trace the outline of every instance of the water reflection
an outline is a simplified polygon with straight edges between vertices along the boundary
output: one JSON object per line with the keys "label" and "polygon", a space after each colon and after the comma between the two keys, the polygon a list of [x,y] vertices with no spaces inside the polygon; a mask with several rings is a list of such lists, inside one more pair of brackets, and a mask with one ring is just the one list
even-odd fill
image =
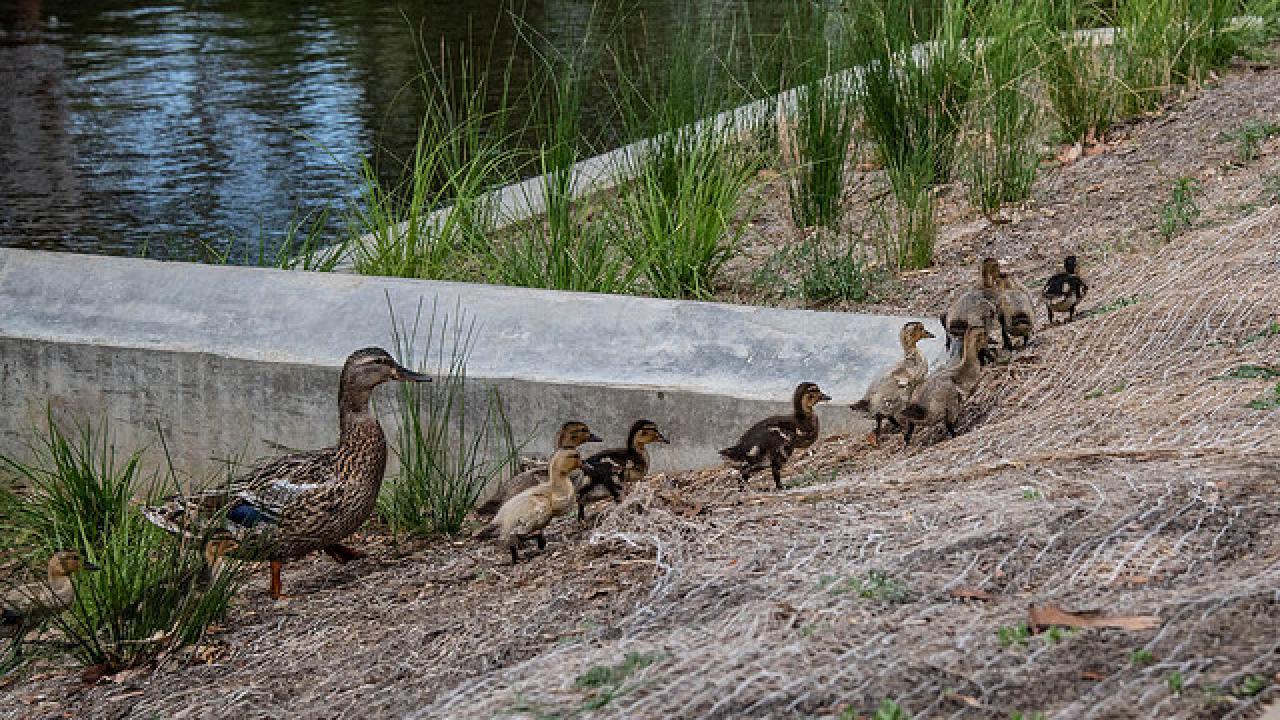
{"label": "water reflection", "polygon": [[[98,253],[190,256],[201,241],[219,246],[236,237],[239,257],[257,253],[263,237],[269,244],[292,219],[320,207],[348,208],[356,186],[352,175],[361,157],[377,148],[392,157],[407,157],[417,130],[420,106],[410,82],[420,67],[410,28],[420,28],[427,48],[481,37],[499,64],[511,58],[517,81],[528,75],[530,60],[501,1],[420,0],[400,3],[218,1],[196,3],[0,0],[0,244]],[[619,3],[613,10],[584,0],[528,1],[520,15],[529,28],[559,48],[579,44],[594,12],[604,26],[635,32],[635,6],[643,5],[650,30],[671,23],[677,0]],[[597,97],[584,113],[589,126],[605,121],[604,97]],[[705,2],[705,12],[716,12],[739,3]]]}

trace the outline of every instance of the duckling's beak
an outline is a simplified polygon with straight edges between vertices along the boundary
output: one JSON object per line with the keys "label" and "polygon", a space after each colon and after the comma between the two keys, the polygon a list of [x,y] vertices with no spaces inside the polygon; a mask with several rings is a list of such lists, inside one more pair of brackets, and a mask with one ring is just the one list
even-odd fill
{"label": "duckling's beak", "polygon": [[828,401],[832,400],[832,397],[824,393],[822,393],[819,397],[819,402]]}
{"label": "duckling's beak", "polygon": [[82,569],[90,571],[96,571],[101,569],[99,565],[89,561],[82,561]]}
{"label": "duckling's beak", "polygon": [[412,371],[398,364],[396,364],[393,370],[392,378],[397,381],[416,382],[432,382],[432,378],[428,375]]}
{"label": "duckling's beak", "polygon": [[585,442],[603,442],[602,438],[601,438],[593,433],[589,435],[589,436]]}
{"label": "duckling's beak", "polygon": [[655,432],[655,437],[653,441],[659,443],[669,444],[669,440],[663,434],[659,432]]}
{"label": "duckling's beak", "polygon": [[936,338],[936,336],[926,329],[923,332],[922,338],[927,339]]}

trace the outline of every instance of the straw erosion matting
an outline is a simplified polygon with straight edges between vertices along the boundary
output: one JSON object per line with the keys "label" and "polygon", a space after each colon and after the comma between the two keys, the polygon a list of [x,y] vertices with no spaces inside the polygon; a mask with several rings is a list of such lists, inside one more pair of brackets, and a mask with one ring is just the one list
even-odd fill
{"label": "straw erosion matting", "polygon": [[[371,558],[343,567],[316,558],[296,565],[293,601],[274,605],[256,581],[246,587],[224,630],[207,645],[152,672],[133,670],[86,688],[69,672],[43,668],[0,697],[0,713],[25,717],[420,717],[779,717],[869,714],[887,697],[916,717],[1006,717],[1016,711],[1062,717],[1250,717],[1277,696],[1274,676],[1280,669],[1280,540],[1274,528],[1280,512],[1280,398],[1275,381],[1236,369],[1277,367],[1280,333],[1271,331],[1280,302],[1280,208],[1270,208],[1231,224],[1191,232],[1146,256],[1117,257],[1091,272],[1090,312],[1072,324],[1048,328],[1011,364],[986,370],[952,441],[925,432],[926,447],[901,453],[896,437],[871,450],[859,438],[833,438],[797,461],[783,493],[743,492],[724,470],[653,478],[588,531],[568,519],[553,526],[548,551],[513,568],[491,546],[464,541],[433,543],[407,555],[373,543]],[[1094,629],[1024,636],[1031,604],[1158,618],[1155,630]]]}

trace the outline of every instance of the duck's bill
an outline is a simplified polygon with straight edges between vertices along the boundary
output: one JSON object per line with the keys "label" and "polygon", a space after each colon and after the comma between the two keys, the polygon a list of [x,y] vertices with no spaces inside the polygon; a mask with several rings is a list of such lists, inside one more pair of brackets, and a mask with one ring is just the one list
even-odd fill
{"label": "duck's bill", "polygon": [[415,382],[432,382],[432,378],[429,375],[412,371],[397,364],[393,374],[393,378],[398,381]]}
{"label": "duck's bill", "polygon": [[602,438],[592,433],[585,442],[603,442]]}
{"label": "duck's bill", "polygon": [[655,436],[654,442],[668,444],[670,443],[669,439],[661,433],[656,433],[656,438]]}
{"label": "duck's bill", "polygon": [[831,401],[832,397],[824,393],[819,395],[819,401]]}
{"label": "duck's bill", "polygon": [[929,339],[930,338],[935,338],[938,336],[936,336],[929,331],[928,330],[924,330],[923,338]]}
{"label": "duck's bill", "polygon": [[82,566],[85,570],[94,571],[101,570],[100,566],[95,563],[87,561],[83,561]]}

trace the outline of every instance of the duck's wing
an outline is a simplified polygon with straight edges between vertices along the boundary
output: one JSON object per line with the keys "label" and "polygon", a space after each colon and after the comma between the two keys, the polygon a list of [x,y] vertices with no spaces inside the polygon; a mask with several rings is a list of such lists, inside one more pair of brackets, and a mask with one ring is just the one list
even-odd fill
{"label": "duck's wing", "polygon": [[232,496],[227,507],[227,521],[248,529],[261,522],[277,522],[286,509],[295,503],[304,502],[307,495],[319,491],[339,481],[336,471],[336,453],[332,449],[316,452],[298,453],[281,457],[252,469],[232,484]]}
{"label": "duck's wing", "polygon": [[142,508],[142,514],[153,524],[170,533],[190,537],[201,537],[211,532],[228,531],[235,537],[263,522],[275,524],[290,504],[304,500],[306,494],[321,490],[337,481],[335,452],[331,449],[315,452],[297,453],[280,457],[256,466],[224,488],[171,497],[161,504]]}

